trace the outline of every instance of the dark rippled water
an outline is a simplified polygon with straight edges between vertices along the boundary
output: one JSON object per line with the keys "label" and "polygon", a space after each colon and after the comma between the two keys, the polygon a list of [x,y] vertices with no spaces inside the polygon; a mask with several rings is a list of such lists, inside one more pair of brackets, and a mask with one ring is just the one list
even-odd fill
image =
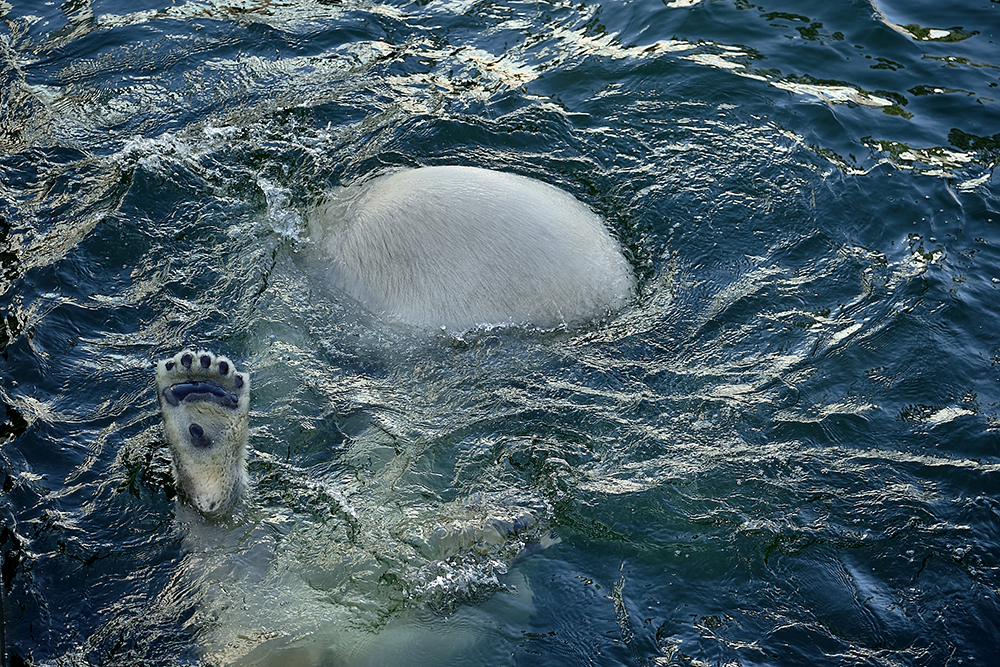
{"label": "dark rippled water", "polygon": [[[8,2],[0,2],[0,347],[3,621],[11,665],[205,665],[288,656],[299,664],[666,665],[991,665],[1000,653],[1000,209],[996,168],[1000,155],[1000,5],[995,0],[837,1],[363,2]],[[491,331],[455,338],[422,336],[367,316],[318,282],[304,233],[304,214],[323,192],[395,165],[467,164],[512,171],[561,186],[605,216],[639,275],[639,296],[622,314],[584,329],[563,332]],[[176,506],[153,387],[152,361],[185,345],[211,347],[252,372],[252,506],[228,523],[206,525]],[[493,525],[512,533],[497,547],[475,543]]]}

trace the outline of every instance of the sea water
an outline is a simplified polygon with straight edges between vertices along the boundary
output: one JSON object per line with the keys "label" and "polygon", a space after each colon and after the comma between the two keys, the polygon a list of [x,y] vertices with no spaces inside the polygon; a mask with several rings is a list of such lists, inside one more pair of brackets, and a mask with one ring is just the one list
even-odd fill
{"label": "sea water", "polygon": [[[419,2],[10,0],[0,3],[0,444],[3,619],[10,665],[194,665],[295,656],[324,664],[635,665],[988,665],[1000,651],[1000,209],[995,168],[1000,158],[1000,3],[988,2],[668,0],[570,2]],[[367,312],[318,280],[304,219],[327,192],[393,169],[442,164],[472,165],[529,176],[562,188],[600,214],[622,245],[639,281],[635,300],[608,320],[566,330],[491,329],[458,336],[418,333]],[[252,374],[250,500],[234,517],[211,525],[175,498],[153,385],[153,361],[185,346],[213,348]]]}

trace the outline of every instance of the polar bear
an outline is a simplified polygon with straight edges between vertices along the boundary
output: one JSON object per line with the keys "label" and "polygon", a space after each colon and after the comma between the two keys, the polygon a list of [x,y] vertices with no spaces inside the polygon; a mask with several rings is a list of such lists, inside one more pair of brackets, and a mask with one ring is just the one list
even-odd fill
{"label": "polar bear", "polygon": [[527,325],[549,329],[601,318],[623,307],[632,295],[634,279],[630,265],[598,215],[567,193],[551,185],[519,175],[465,166],[436,166],[399,171],[341,189],[308,215],[309,236],[318,250],[332,284],[372,311],[411,325],[461,332],[478,326]]}
{"label": "polar bear", "polygon": [[[575,325],[604,317],[624,307],[633,295],[634,279],[631,267],[599,216],[568,194],[552,186],[520,176],[470,167],[426,167],[388,174],[337,191],[308,215],[310,244],[332,285],[372,312],[415,327],[463,332],[476,327],[524,325],[548,329]],[[232,513],[246,493],[250,376],[226,357],[206,350],[186,349],[156,363],[156,386],[178,494],[201,515],[211,519]],[[374,639],[350,630],[350,623],[329,625],[326,636],[305,622],[341,613],[328,604],[312,617],[314,590],[307,580],[290,599],[302,604],[274,605],[273,590],[257,590],[256,579],[239,580],[211,590],[224,596],[232,587],[236,596],[208,607],[223,614],[199,639],[206,654],[237,655],[250,664],[319,664],[328,647],[341,647],[354,664],[387,664],[386,655],[407,654],[421,641],[428,655],[455,650],[462,642],[475,642],[475,632],[452,632],[448,647],[419,619],[401,615]],[[494,544],[533,528],[543,511],[497,512],[489,504],[469,510],[462,519],[434,527],[433,538],[410,535],[422,557],[432,561],[475,544]],[[259,619],[241,617],[270,609],[279,617],[307,624],[301,631],[282,633],[279,622],[260,637],[246,629],[259,628]],[[207,549],[192,554],[190,569],[214,570],[214,557],[228,558],[228,549]],[[291,582],[291,568],[275,567],[275,583]],[[210,527],[225,520],[192,523]]]}
{"label": "polar bear", "polygon": [[[631,267],[599,216],[570,195],[553,186],[523,176],[464,166],[437,166],[398,171],[339,191],[309,214],[309,233],[333,284],[372,311],[414,326],[460,331],[479,326],[528,325],[555,328],[603,317],[623,307],[632,296],[634,281]],[[249,375],[237,371],[230,359],[205,351],[185,350],[157,364],[156,383],[178,491],[205,516],[229,511],[247,488],[245,463],[248,432]]]}
{"label": "polar bear", "polygon": [[247,487],[246,459],[248,435],[249,389],[249,374],[239,371],[228,358],[205,351],[184,350],[171,358],[158,361],[156,369],[157,394],[164,422],[164,429],[171,453],[173,472],[178,492],[203,515],[210,517],[227,513],[244,494]]}

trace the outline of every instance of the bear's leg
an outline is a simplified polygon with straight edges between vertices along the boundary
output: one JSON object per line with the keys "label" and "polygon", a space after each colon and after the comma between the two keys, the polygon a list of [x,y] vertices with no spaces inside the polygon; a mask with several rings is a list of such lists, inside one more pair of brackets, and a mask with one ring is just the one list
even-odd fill
{"label": "bear's leg", "polygon": [[207,351],[184,350],[173,357],[158,362],[156,374],[157,393],[164,421],[165,433],[171,450],[175,480],[179,491],[203,514],[217,514],[227,511],[242,494],[246,485],[245,461],[248,432],[249,376],[238,371],[230,360]]}

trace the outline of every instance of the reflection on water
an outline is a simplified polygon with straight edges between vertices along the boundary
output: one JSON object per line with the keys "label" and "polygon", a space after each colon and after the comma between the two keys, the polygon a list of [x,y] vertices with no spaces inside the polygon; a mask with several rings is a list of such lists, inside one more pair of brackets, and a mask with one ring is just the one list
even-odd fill
{"label": "reflection on water", "polygon": [[[992,4],[671,2],[657,3],[121,3],[113,0],[15,7],[2,3],[0,151],[0,475],[5,630],[14,664],[224,664],[237,657],[331,664],[840,664],[986,664],[998,650],[997,529],[1000,338],[990,320],[1000,288],[995,108],[998,70]],[[303,214],[330,189],[389,167],[458,163],[508,170],[558,185],[605,216],[640,278],[640,294],[625,312],[589,328],[551,332],[500,330],[430,337],[383,322],[323,285],[310,266]],[[208,525],[176,504],[152,386],[152,361],[185,345],[211,347],[252,371],[252,503],[229,522]]]}

